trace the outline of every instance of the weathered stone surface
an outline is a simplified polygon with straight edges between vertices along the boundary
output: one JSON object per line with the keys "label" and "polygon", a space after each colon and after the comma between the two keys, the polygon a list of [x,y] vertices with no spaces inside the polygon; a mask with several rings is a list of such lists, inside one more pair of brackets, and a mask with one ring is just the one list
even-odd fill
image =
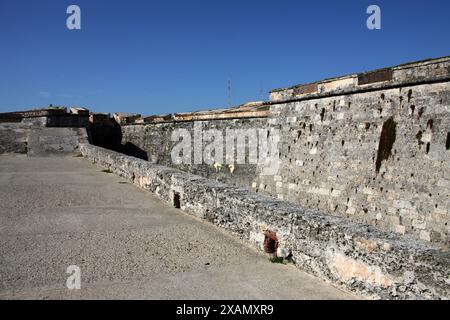
{"label": "weathered stone surface", "polygon": [[[0,122],[0,154],[7,153],[27,153],[28,141],[28,136],[31,129],[34,128],[44,127],[47,122],[47,117],[42,117],[22,118],[19,114],[16,120],[12,122]],[[7,114],[9,118],[12,114]]]}
{"label": "weathered stone surface", "polygon": [[[412,235],[419,239],[448,245],[450,238],[450,190],[449,186],[450,176],[450,57],[393,67],[391,80],[381,81],[386,74],[366,73],[366,81],[377,81],[358,86],[358,74],[319,82],[317,92],[313,93],[317,85],[277,91],[273,92],[284,96],[280,98],[274,97],[267,118],[200,121],[122,126],[122,143],[134,145],[147,154],[149,161],[182,170],[265,194],[313,209],[318,209],[387,231]],[[254,165],[237,165],[232,173],[224,166],[218,169],[207,165],[174,165],[169,156],[174,144],[170,140],[173,130],[185,129],[192,133],[194,123],[202,123],[205,129],[252,128],[279,129],[282,133],[279,146],[281,165],[278,174],[271,176],[262,176],[258,167]],[[292,90],[298,92],[290,97]]]}
{"label": "weathered stone surface", "polygon": [[[194,144],[194,123],[201,126],[202,130],[217,130],[225,135],[226,130],[242,130],[260,128],[262,129],[266,127],[266,118],[252,118],[250,119],[241,119],[219,120],[192,122],[177,122],[159,123],[139,125],[130,125],[122,126],[122,143],[126,148],[128,143],[129,150],[128,154],[142,158],[137,153],[145,153],[145,158],[154,163],[175,168],[231,184],[241,187],[247,188],[251,185],[258,173],[256,164],[236,164],[231,168],[225,164],[220,167],[203,163],[201,164],[194,164],[194,148],[191,154],[191,164],[183,164],[175,165],[172,160],[171,156],[171,152],[178,141],[172,142],[172,133],[176,130],[183,129],[191,134],[192,142]],[[204,147],[209,143],[203,139],[202,147]],[[224,138],[223,149],[225,154],[226,147],[226,143]]]}
{"label": "weathered stone surface", "polygon": [[28,156],[46,156],[70,154],[74,154],[78,148],[80,143],[88,143],[86,129],[82,128],[32,128],[28,134],[28,146],[27,150]]}
{"label": "weathered stone surface", "polygon": [[175,169],[158,165],[88,144],[81,144],[80,149],[85,157],[100,166],[131,181],[138,186],[153,193],[172,205],[178,205],[182,210],[222,227],[262,250],[265,232],[269,230],[277,234],[280,249],[290,253],[298,267],[346,288],[372,297],[402,299],[426,299],[449,298],[449,288],[447,283],[450,261],[450,253],[410,237],[401,237],[352,222],[343,218],[331,216],[320,211],[312,210],[224,184]]}
{"label": "weathered stone surface", "polygon": [[410,63],[390,68],[386,68],[368,72],[323,80],[310,84],[297,85],[290,88],[281,88],[270,91],[270,100],[277,103],[292,100],[345,94],[357,92],[366,92],[370,90],[377,90],[389,87],[404,86],[415,84],[420,84],[438,81],[448,81],[450,78],[450,57],[442,57],[444,58],[434,59]]}
{"label": "weathered stone surface", "polygon": [[[316,208],[389,231],[412,234],[419,238],[422,231],[434,232],[434,238],[422,236],[421,238],[447,244],[449,237],[450,205],[449,200],[450,192],[444,180],[450,180],[450,152],[446,148],[446,136],[450,129],[450,82],[444,82],[326,98],[274,105],[272,109],[272,125],[281,127],[281,167],[278,175],[280,179],[273,177],[257,177],[254,182],[265,186],[264,192],[310,208]],[[298,118],[288,126],[282,126],[291,117]],[[301,167],[294,165],[301,162]]]}
{"label": "weathered stone surface", "polygon": [[0,123],[0,154],[7,153],[27,153],[27,134],[29,127],[20,123]]}
{"label": "weathered stone surface", "polygon": [[88,111],[84,109],[80,114],[67,114],[65,108],[59,108],[55,109],[47,109],[8,113],[4,113],[0,114],[0,154],[7,153],[26,153],[31,156],[37,155],[42,156],[49,155],[66,154],[74,152],[78,147],[79,142],[88,142],[87,130],[89,117]]}

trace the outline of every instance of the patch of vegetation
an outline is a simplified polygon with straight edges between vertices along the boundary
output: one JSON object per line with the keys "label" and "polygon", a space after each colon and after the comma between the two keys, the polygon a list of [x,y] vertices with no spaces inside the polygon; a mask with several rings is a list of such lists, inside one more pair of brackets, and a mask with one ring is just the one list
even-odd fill
{"label": "patch of vegetation", "polygon": [[289,255],[289,256],[285,258],[279,257],[273,257],[268,260],[273,263],[283,264],[287,264],[289,263],[293,264],[295,263],[293,259],[292,255]]}
{"label": "patch of vegetation", "polygon": [[284,264],[284,259],[280,257],[273,257],[269,259],[271,263],[272,262],[273,263]]}

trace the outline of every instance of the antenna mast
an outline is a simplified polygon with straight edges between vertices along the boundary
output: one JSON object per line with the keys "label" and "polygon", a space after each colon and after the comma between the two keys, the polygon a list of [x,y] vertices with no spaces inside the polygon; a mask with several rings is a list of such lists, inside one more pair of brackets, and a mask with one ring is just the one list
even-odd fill
{"label": "antenna mast", "polygon": [[227,104],[228,102],[228,106],[230,109],[232,105],[231,92],[232,87],[231,86],[231,80],[229,77],[228,82],[227,91],[228,95],[228,99]]}
{"label": "antenna mast", "polygon": [[264,98],[262,82],[260,82],[260,86],[259,99],[261,101],[263,101]]}

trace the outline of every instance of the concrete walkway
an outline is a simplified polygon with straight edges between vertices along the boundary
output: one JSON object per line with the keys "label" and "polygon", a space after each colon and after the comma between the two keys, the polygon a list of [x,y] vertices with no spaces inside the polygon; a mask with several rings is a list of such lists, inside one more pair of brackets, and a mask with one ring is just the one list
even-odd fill
{"label": "concrete walkway", "polygon": [[[263,255],[215,227],[168,206],[153,196],[114,175],[103,172],[82,158],[28,158],[24,156],[0,156],[0,299],[225,299],[349,299],[356,298],[331,286],[288,265],[273,264]],[[66,270],[69,265],[78,265],[81,269],[81,290],[67,290],[66,285],[67,276]]]}

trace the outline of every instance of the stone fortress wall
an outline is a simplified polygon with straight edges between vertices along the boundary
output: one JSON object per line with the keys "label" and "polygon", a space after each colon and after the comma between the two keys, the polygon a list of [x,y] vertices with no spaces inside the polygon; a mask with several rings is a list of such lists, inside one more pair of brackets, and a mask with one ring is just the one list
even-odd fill
{"label": "stone fortress wall", "polygon": [[[139,149],[154,163],[172,167],[268,195],[313,209],[317,209],[398,234],[410,234],[421,240],[449,244],[450,194],[450,58],[441,58],[332,79],[272,91],[268,102],[227,110],[150,117],[122,123],[122,144],[129,144]],[[210,165],[174,165],[169,155],[175,143],[170,140],[174,129],[183,128],[192,131],[194,122],[201,123],[204,128],[275,128],[281,130],[280,152],[281,168],[275,176],[262,176],[256,165],[237,165],[232,172],[225,166],[218,170]]]}
{"label": "stone fortress wall", "polygon": [[[106,114],[93,114],[85,109],[46,109],[0,115],[0,154],[15,152],[38,156],[79,154],[159,197],[175,207],[220,226],[267,253],[283,258],[291,258],[296,266],[346,289],[375,298],[404,299],[418,298],[427,299],[449,298],[449,278],[450,150],[450,58],[440,58],[273,91],[269,102],[251,103],[230,109],[145,117],[138,115],[114,114],[114,121]],[[279,130],[281,137],[279,144],[280,170],[274,175],[261,175],[261,166],[244,164],[233,167],[202,164],[173,164],[171,155],[175,142],[171,140],[174,129],[185,129],[190,132],[199,124],[206,130],[249,129]]]}

